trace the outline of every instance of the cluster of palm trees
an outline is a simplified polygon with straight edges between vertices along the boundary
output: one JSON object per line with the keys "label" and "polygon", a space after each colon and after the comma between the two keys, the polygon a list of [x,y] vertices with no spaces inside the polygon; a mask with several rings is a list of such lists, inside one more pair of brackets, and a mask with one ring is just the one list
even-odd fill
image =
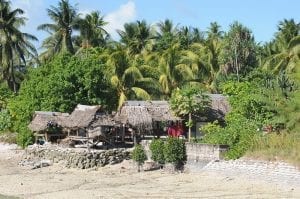
{"label": "cluster of palm trees", "polygon": [[[29,34],[20,32],[19,27],[25,23],[25,19],[21,16],[24,12],[20,9],[12,10],[8,1],[0,0],[0,68],[3,79],[7,81],[15,92],[20,82],[15,72],[21,70],[21,66],[26,65],[27,60],[34,57],[41,63],[49,61],[57,54],[65,52],[75,55],[92,48],[101,48],[101,55],[109,69],[108,74],[111,84],[118,92],[120,106],[125,99],[132,99],[169,98],[174,89],[191,84],[200,86],[212,92],[216,92],[218,79],[232,73],[242,74],[259,65],[275,72],[286,69],[292,71],[297,65],[299,68],[299,35],[300,25],[293,20],[285,20],[280,23],[274,40],[264,45],[256,44],[251,31],[237,22],[232,25],[227,33],[222,31],[220,26],[215,22],[211,23],[207,31],[201,31],[197,28],[176,25],[171,20],[167,19],[154,25],[149,24],[143,20],[125,24],[123,30],[118,30],[120,41],[113,41],[105,29],[106,22],[100,12],[96,11],[81,17],[76,7],[71,5],[68,0],[61,0],[57,6],[51,6],[47,12],[53,23],[39,25],[38,29],[46,31],[50,34],[42,43],[43,52],[39,56],[30,41],[37,39]],[[79,31],[79,35],[75,35],[73,31]]]}

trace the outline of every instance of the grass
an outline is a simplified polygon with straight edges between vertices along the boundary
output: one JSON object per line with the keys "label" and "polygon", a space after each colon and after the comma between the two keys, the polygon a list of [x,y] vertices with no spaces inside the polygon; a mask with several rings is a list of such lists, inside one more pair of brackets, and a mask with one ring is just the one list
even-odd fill
{"label": "grass", "polygon": [[254,140],[253,144],[250,149],[247,153],[246,156],[253,158],[262,159],[272,161],[282,160],[283,161],[288,162],[300,168],[300,134],[298,133],[290,133],[292,134],[285,133],[279,134],[272,133],[274,134],[269,134],[255,137]]}

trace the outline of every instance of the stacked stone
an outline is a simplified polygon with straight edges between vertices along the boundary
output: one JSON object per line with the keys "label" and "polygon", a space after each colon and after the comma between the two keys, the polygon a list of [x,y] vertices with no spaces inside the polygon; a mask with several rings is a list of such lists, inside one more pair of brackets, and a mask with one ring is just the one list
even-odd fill
{"label": "stacked stone", "polygon": [[54,148],[50,147],[42,147],[31,147],[27,149],[25,155],[24,159],[28,161],[40,160],[44,159],[52,161],[54,163],[62,163],[68,168],[75,168],[86,169],[96,167],[102,167],[106,165],[110,165],[119,163],[126,159],[126,160],[130,159],[130,152],[124,149],[99,150],[94,150],[89,152],[85,150],[72,149],[68,148],[62,148],[58,147]]}

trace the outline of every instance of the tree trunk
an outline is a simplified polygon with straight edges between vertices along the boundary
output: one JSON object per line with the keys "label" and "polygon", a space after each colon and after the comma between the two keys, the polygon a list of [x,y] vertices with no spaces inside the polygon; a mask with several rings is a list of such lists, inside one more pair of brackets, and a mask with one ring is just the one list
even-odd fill
{"label": "tree trunk", "polygon": [[189,125],[188,138],[189,143],[191,140],[191,126],[190,125],[192,120],[191,115],[191,113],[189,113],[189,123],[188,121]]}

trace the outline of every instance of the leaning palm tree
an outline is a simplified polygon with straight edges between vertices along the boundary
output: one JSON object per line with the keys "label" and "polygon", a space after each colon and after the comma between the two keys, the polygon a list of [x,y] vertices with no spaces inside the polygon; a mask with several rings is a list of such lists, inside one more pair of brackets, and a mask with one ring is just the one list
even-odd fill
{"label": "leaning palm tree", "polygon": [[[47,31],[51,36],[46,40],[51,41],[51,39],[54,44],[54,48],[46,49],[48,52],[48,50],[52,51],[53,49],[57,51],[55,53],[62,51],[66,51],[73,54],[74,53],[74,49],[72,41],[72,32],[77,21],[78,15],[76,9],[76,8],[71,5],[70,4],[68,0],[62,0],[58,3],[58,7],[51,6],[47,11],[48,15],[52,20],[55,23],[51,23],[43,24],[38,26],[38,30],[42,30]],[[43,46],[46,47],[48,46]]]}
{"label": "leaning palm tree", "polygon": [[19,29],[21,25],[24,25],[26,19],[20,15],[24,14],[24,11],[20,9],[16,9],[12,10],[10,6],[10,1],[0,0],[0,63],[0,70],[4,79],[7,81],[9,87],[15,92],[17,92],[20,82],[19,82],[16,74],[22,72],[21,68],[26,65],[27,58],[33,57],[37,57],[37,52],[33,45],[30,41],[37,41],[37,38],[30,34],[21,32]]}
{"label": "leaning palm tree", "polygon": [[84,19],[78,19],[78,23],[76,29],[77,27],[80,31],[81,47],[84,48],[103,46],[105,45],[106,39],[109,35],[107,31],[103,27],[109,23],[105,22],[99,11],[95,11],[88,14],[86,15]]}

